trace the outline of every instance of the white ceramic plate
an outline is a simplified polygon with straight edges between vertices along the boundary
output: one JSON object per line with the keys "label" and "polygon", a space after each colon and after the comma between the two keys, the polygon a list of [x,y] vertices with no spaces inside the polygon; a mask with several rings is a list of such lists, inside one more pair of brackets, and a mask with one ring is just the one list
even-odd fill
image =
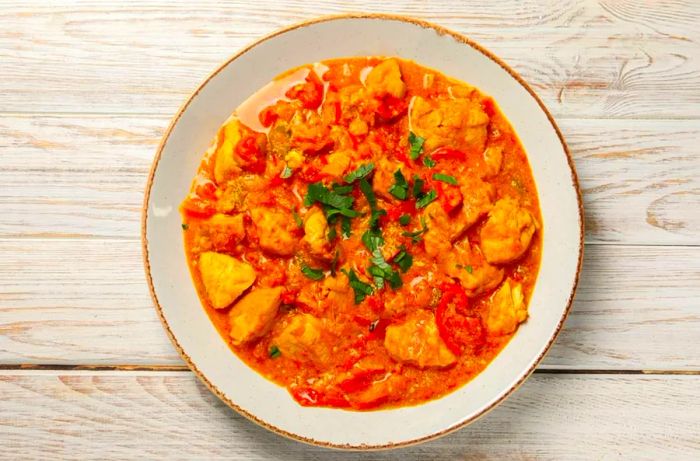
{"label": "white ceramic plate", "polygon": [[[155,305],[172,342],[190,367],[214,393],[235,410],[259,424],[285,436],[310,443],[341,448],[389,448],[428,440],[470,423],[510,395],[534,369],[556,337],[569,310],[577,282],[582,255],[583,223],[581,203],[572,162],[557,126],[538,98],[518,75],[490,53],[461,35],[421,21],[385,15],[347,15],[322,18],[291,27],[262,39],[234,56],[204,81],[175,116],[158,149],[146,190],[143,218],[143,246],[147,277]],[[201,157],[220,126],[241,102],[286,69],[330,58],[367,55],[401,56],[478,87],[482,92],[493,96],[519,136],[528,155],[538,189],[544,226],[541,268],[529,309],[529,319],[487,369],[466,385],[440,399],[412,407],[366,412],[299,406],[282,387],[273,384],[245,365],[225,344],[200,305],[186,264],[178,205],[187,193]]]}

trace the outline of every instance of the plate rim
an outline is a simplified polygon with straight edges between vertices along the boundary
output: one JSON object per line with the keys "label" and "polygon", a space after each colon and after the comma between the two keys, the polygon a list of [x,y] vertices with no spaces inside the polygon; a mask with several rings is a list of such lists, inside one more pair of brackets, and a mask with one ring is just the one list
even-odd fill
{"label": "plate rim", "polygon": [[[254,423],[286,438],[315,446],[337,449],[358,451],[385,450],[411,446],[439,438],[465,427],[490,412],[517,390],[535,370],[556,340],[571,310],[573,301],[578,285],[583,261],[585,228],[582,195],[574,162],[567,144],[553,117],[540,98],[530,86],[519,74],[493,53],[467,36],[437,24],[410,16],[386,13],[341,13],[319,16],[278,29],[253,41],[224,61],[202,81],[180,106],[162,135],[149,171],[144,193],[141,217],[141,241],[143,262],[147,284],[154,307],[163,327],[176,350],[188,367],[207,388],[230,408]],[[148,247],[147,226],[150,197],[153,182],[163,150],[174,128],[191,103],[207,84],[232,62],[259,45],[275,37],[302,27],[343,19],[364,19],[398,21],[414,24],[425,29],[430,29],[440,35],[447,35],[479,52],[497,64],[520,84],[536,102],[545,115],[557,135],[567,159],[572,183],[575,190],[578,209],[579,229],[578,256],[575,275],[566,307],[545,347],[531,365],[510,388],[475,414],[438,432],[425,436],[400,442],[370,445],[366,444],[342,444],[317,440],[279,428],[265,421],[238,405],[230,399],[204,375],[178,342],[165,317],[152,280]]]}

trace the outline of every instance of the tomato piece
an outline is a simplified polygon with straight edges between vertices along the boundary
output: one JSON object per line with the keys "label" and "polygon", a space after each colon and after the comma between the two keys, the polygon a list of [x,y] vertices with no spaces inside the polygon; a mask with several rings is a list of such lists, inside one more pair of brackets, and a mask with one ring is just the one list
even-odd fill
{"label": "tomato piece", "polygon": [[436,161],[443,160],[455,160],[464,161],[466,158],[466,154],[463,152],[453,148],[449,147],[441,147],[434,150],[430,155],[431,158]]}
{"label": "tomato piece", "polygon": [[338,386],[344,393],[351,393],[358,392],[366,389],[381,375],[386,372],[383,370],[360,370],[351,377],[339,383]]}
{"label": "tomato piece", "polygon": [[296,387],[288,391],[297,402],[303,406],[327,406],[341,408],[346,408],[350,406],[348,402],[342,395],[323,394],[313,388],[307,387]]}
{"label": "tomato piece", "polygon": [[485,343],[485,333],[480,318],[470,315],[468,299],[464,290],[460,285],[452,283],[441,284],[443,294],[436,310],[436,322],[439,334],[449,349],[456,355],[460,355],[468,348],[476,349]]}
{"label": "tomato piece", "polygon": [[379,99],[379,105],[377,109],[377,115],[386,122],[405,114],[408,108],[408,102],[403,98],[398,98],[388,94]]}
{"label": "tomato piece", "polygon": [[490,118],[491,118],[495,115],[496,111],[495,102],[492,98],[486,98],[483,102],[483,106],[484,110],[488,116]]}
{"label": "tomato piece", "polygon": [[319,78],[315,72],[311,70],[305,79],[305,83],[301,83],[294,86],[285,93],[288,98],[299,100],[304,108],[315,110],[321,105],[324,92],[323,83]]}
{"label": "tomato piece", "polygon": [[276,110],[275,106],[268,106],[261,111],[258,116],[260,123],[266,128],[271,126],[279,117],[279,115]]}
{"label": "tomato piece", "polygon": [[439,181],[434,181],[434,184],[438,191],[438,198],[444,210],[449,214],[456,209],[462,204],[463,196],[458,186],[445,184]]}
{"label": "tomato piece", "polygon": [[266,161],[265,155],[260,149],[258,142],[255,136],[249,136],[242,139],[236,146],[236,155],[243,160],[243,169],[255,173],[260,174],[265,171]]}
{"label": "tomato piece", "polygon": [[199,197],[190,196],[182,203],[182,209],[188,216],[198,218],[208,218],[215,214],[216,210],[212,203]]}
{"label": "tomato piece", "polygon": [[288,290],[282,293],[281,298],[281,303],[285,305],[291,305],[295,302],[298,295],[299,291],[298,289],[294,290]]}
{"label": "tomato piece", "polygon": [[216,200],[216,193],[217,187],[211,180],[207,180],[200,183],[195,187],[195,194],[204,199]]}

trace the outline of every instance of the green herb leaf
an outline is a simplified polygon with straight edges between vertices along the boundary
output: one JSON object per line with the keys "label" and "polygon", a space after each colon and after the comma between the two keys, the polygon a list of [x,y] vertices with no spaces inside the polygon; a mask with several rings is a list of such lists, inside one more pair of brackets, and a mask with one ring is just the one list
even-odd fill
{"label": "green herb leaf", "polygon": [[[368,270],[375,278],[380,278],[389,282],[390,285],[394,290],[402,285],[402,281],[399,274],[387,263],[379,249],[373,251],[370,261],[374,264]],[[384,286],[382,281],[381,286],[377,285],[378,289]]]}
{"label": "green herb leaf", "polygon": [[374,290],[370,284],[361,281],[357,276],[352,268],[350,271],[342,270],[342,272],[346,274],[349,280],[349,283],[354,292],[354,300],[355,304],[361,303],[367,296],[372,294]]}
{"label": "green herb leaf", "polygon": [[420,177],[416,175],[415,174],[413,179],[414,181],[412,191],[413,196],[417,198],[418,198],[423,195],[422,194],[423,189],[425,182],[425,181],[420,178]]}
{"label": "green herb leaf", "polygon": [[285,166],[283,170],[280,175],[280,178],[285,179],[289,178],[291,177],[293,173],[293,169],[286,165]]}
{"label": "green herb leaf", "polygon": [[401,200],[405,200],[408,196],[408,183],[405,178],[400,169],[399,169],[394,173],[395,183],[388,190],[393,196]]}
{"label": "green herb leaf", "polygon": [[278,346],[277,345],[273,345],[269,348],[268,352],[268,356],[273,359],[280,357],[282,355],[280,350]]}
{"label": "green herb leaf", "polygon": [[351,235],[351,224],[350,217],[344,215],[341,221],[341,231],[343,238],[348,239]]}
{"label": "green herb leaf", "polygon": [[361,192],[364,194],[369,204],[371,209],[375,209],[377,203],[376,196],[371,186],[368,181],[364,178],[362,178],[359,184]]}
{"label": "green herb leaf", "polygon": [[457,179],[453,176],[440,173],[436,173],[432,175],[433,179],[447,183],[453,185],[458,185],[458,183]]}
{"label": "green herb leaf", "polygon": [[384,241],[383,237],[381,233],[378,229],[369,229],[363,233],[361,239],[366,248],[371,252],[373,252],[383,245]]}
{"label": "green herb leaf", "polygon": [[433,168],[436,164],[436,162],[429,156],[427,155],[423,157],[423,165],[429,168]]}
{"label": "green herb leaf", "polygon": [[404,214],[399,217],[399,221],[400,225],[405,226],[406,226],[410,223],[411,217],[409,214]]}
{"label": "green herb leaf", "polygon": [[352,172],[345,176],[344,180],[348,183],[352,183],[358,179],[364,178],[370,174],[374,169],[374,165],[372,162],[362,165]]}
{"label": "green herb leaf", "polygon": [[188,230],[189,226],[188,224],[184,223],[182,223],[181,226],[184,231]]}
{"label": "green herb leaf", "polygon": [[333,224],[329,226],[329,229],[327,233],[327,239],[329,242],[333,242],[337,237],[337,230],[334,222]]}
{"label": "green herb leaf", "polygon": [[413,261],[413,257],[407,252],[405,247],[402,246],[400,252],[394,257],[392,261],[399,266],[402,272],[406,272],[412,265]]}
{"label": "green herb leaf", "polygon": [[351,209],[343,208],[334,208],[326,206],[325,205],[324,210],[326,218],[329,219],[337,215],[341,215],[349,218],[353,218],[359,216],[359,212]]}
{"label": "green herb leaf", "polygon": [[302,228],[303,226],[303,222],[298,213],[296,210],[297,209],[292,209],[292,215],[297,227]]}
{"label": "green herb leaf", "polygon": [[406,231],[402,233],[403,236],[410,237],[412,240],[414,244],[420,242],[421,238],[422,239],[421,235],[425,233],[428,229],[424,218],[422,216],[420,219],[422,229],[412,232],[408,232]]}
{"label": "green herb leaf", "polygon": [[417,159],[420,155],[423,149],[423,145],[425,141],[425,139],[417,135],[412,132],[409,132],[408,140],[410,145],[410,153],[409,151],[410,156],[413,160]]}
{"label": "green herb leaf", "polygon": [[472,274],[473,272],[473,267],[471,265],[467,265],[465,268],[468,273]]}
{"label": "green herb leaf", "polygon": [[416,208],[423,208],[437,199],[437,193],[436,191],[431,189],[431,190],[424,195],[419,199],[416,202]]}
{"label": "green herb leaf", "polygon": [[312,268],[308,266],[304,263],[301,268],[302,273],[307,277],[311,279],[316,281],[320,280],[324,278],[324,272],[322,269],[318,269]]}
{"label": "green herb leaf", "polygon": [[353,197],[341,195],[330,190],[320,182],[309,184],[307,191],[307,194],[304,200],[304,205],[308,207],[317,202],[339,209],[351,209],[353,205],[354,199]]}
{"label": "green herb leaf", "polygon": [[333,191],[338,194],[342,195],[346,195],[352,192],[354,186],[350,185],[343,185],[335,183],[332,186]]}

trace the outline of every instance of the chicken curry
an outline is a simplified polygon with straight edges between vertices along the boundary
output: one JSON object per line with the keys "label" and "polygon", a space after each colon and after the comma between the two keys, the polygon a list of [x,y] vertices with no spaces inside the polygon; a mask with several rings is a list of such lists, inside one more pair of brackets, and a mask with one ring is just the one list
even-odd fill
{"label": "chicken curry", "polygon": [[417,404],[441,396],[463,385],[485,368],[528,317],[528,303],[537,276],[541,251],[541,219],[536,189],[525,152],[514,131],[492,98],[475,88],[409,61],[393,58],[365,57],[330,60],[286,71],[239,106],[222,128],[201,162],[190,192],[181,205],[186,252],[194,282],[208,315],[234,352],[253,369],[282,386],[302,405],[364,410]]}

